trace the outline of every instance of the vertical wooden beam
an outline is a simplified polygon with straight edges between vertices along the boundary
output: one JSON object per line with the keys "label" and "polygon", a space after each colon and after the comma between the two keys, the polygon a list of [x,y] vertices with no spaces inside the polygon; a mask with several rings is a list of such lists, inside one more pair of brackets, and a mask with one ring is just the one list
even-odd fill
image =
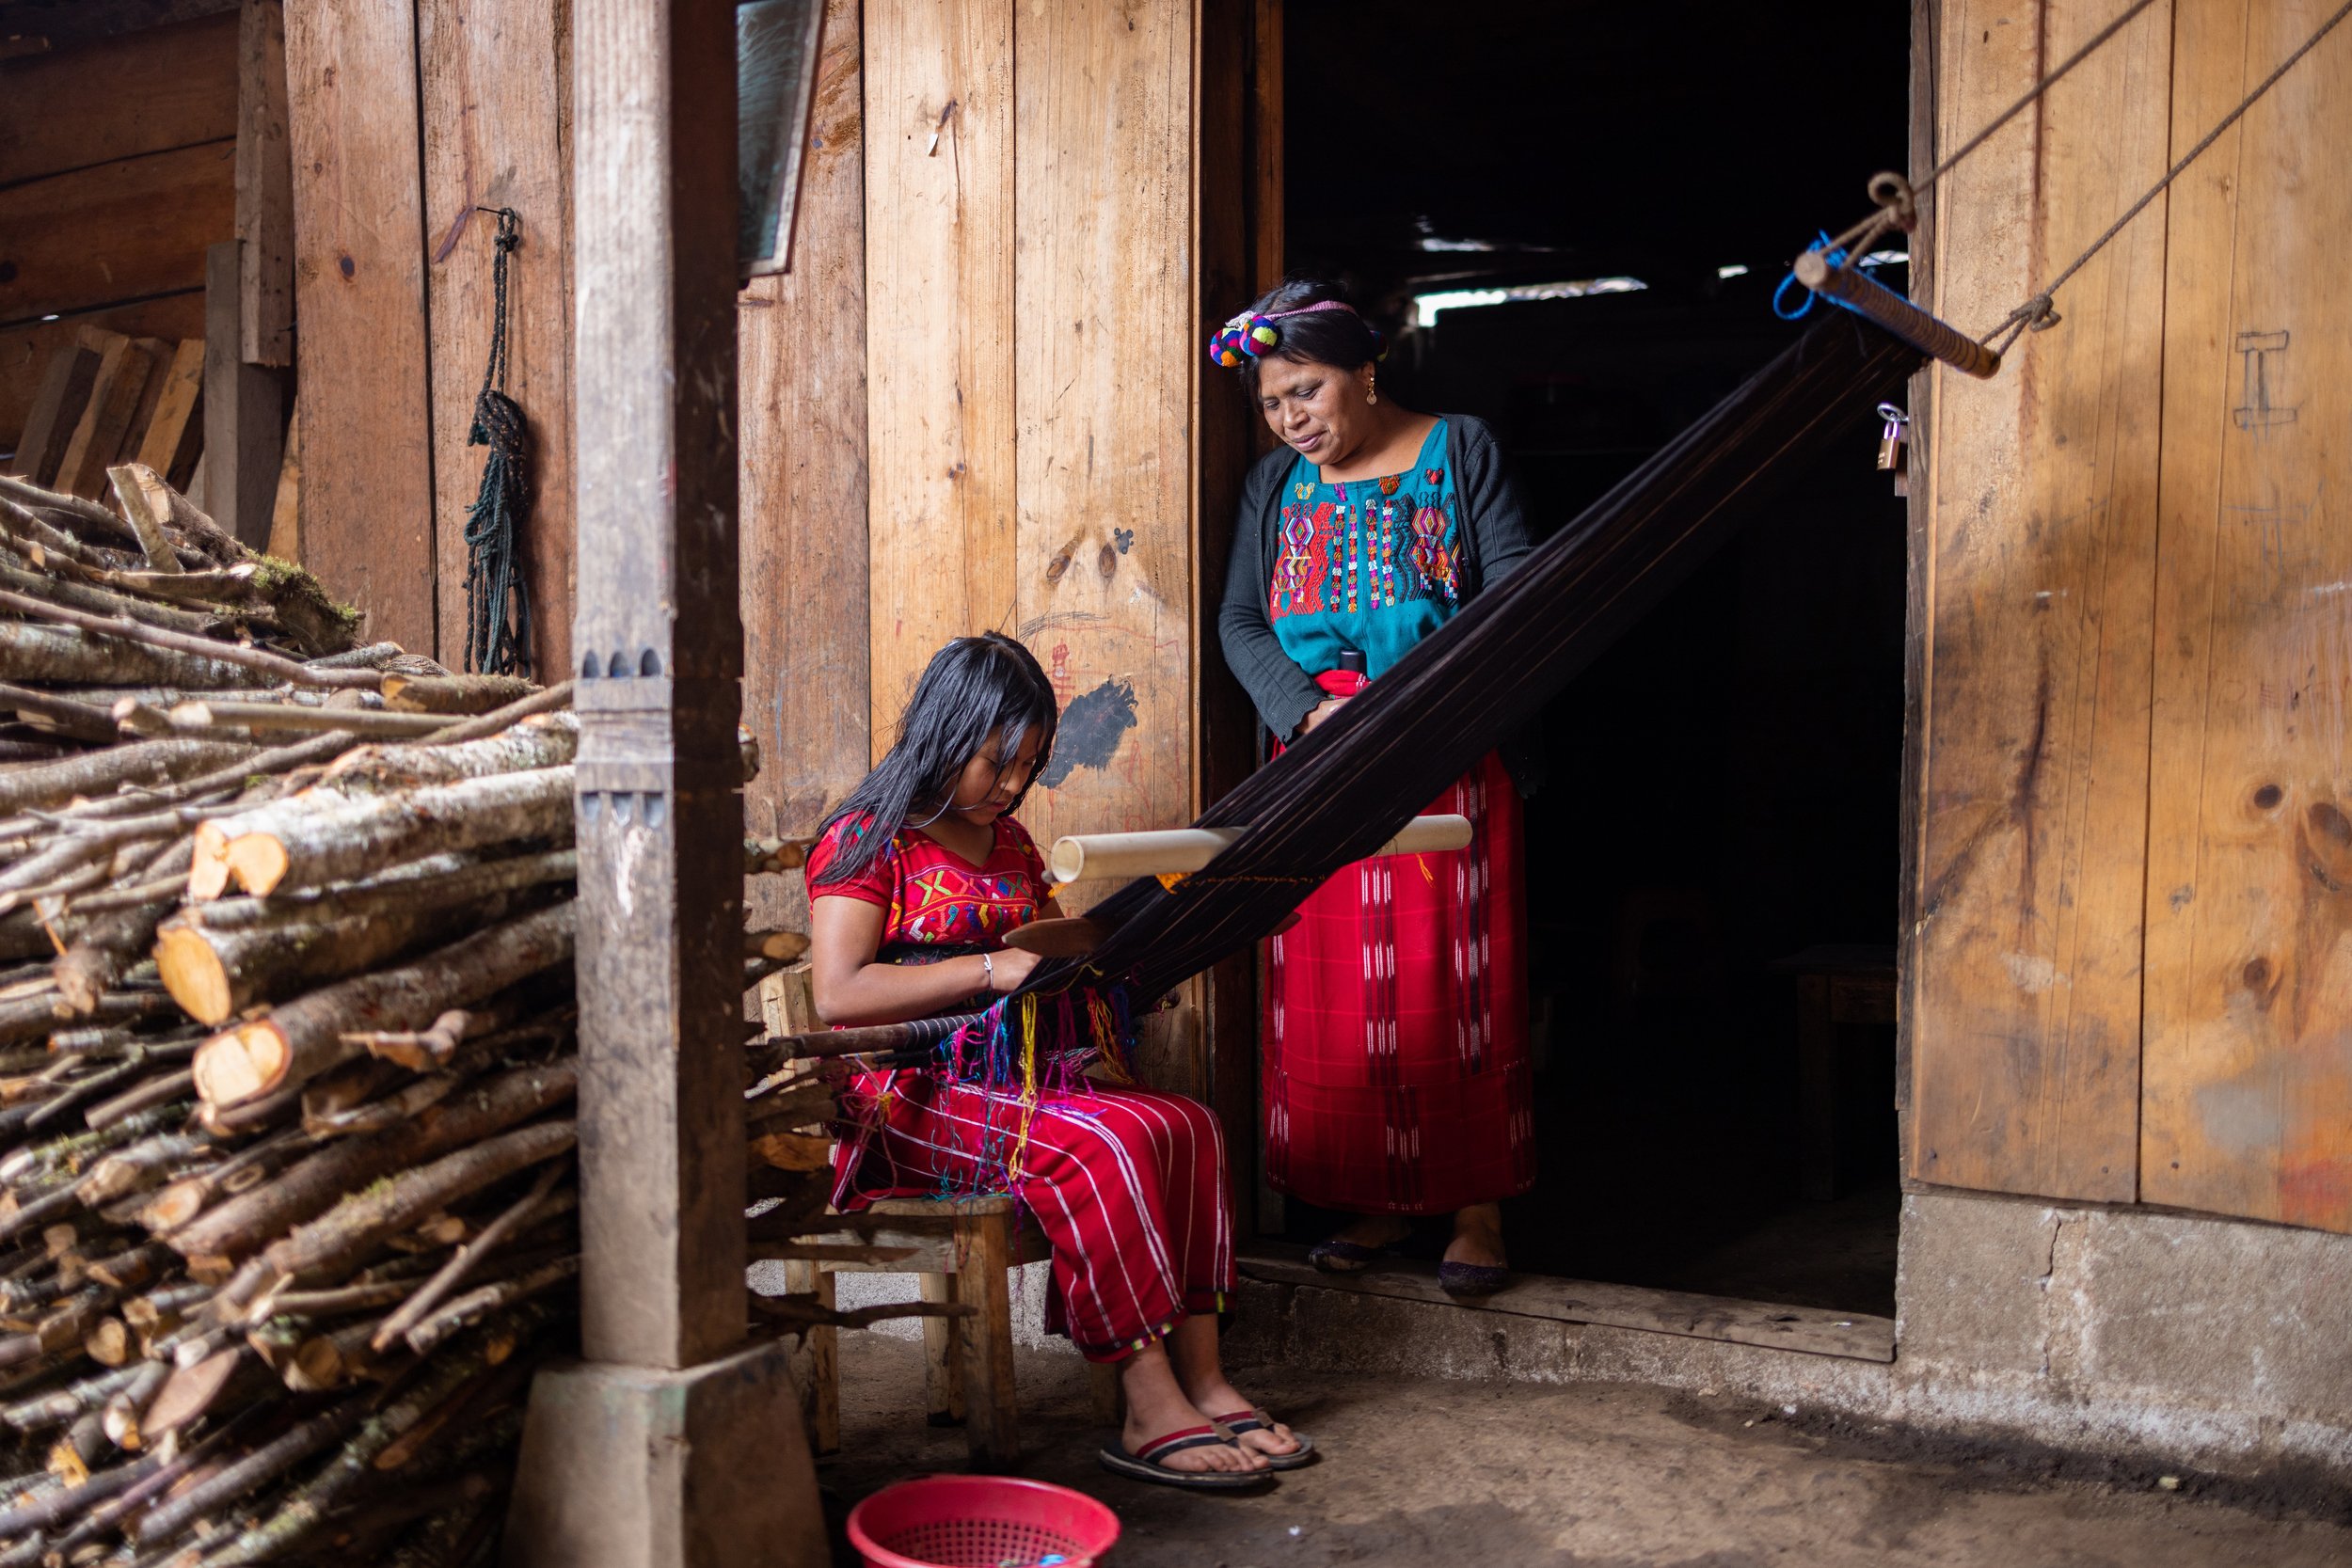
{"label": "vertical wooden beam", "polygon": [[[734,8],[721,0],[581,0],[575,10],[577,157],[580,590],[574,639],[581,732],[579,768],[583,1351],[592,1361],[678,1370],[709,1361],[741,1342],[746,1324],[740,1039],[741,802],[736,730],[742,651],[737,548]],[[320,433],[305,419],[306,470]]]}
{"label": "vertical wooden beam", "polygon": [[492,334],[495,217],[476,208],[513,208],[521,219],[520,245],[510,262],[508,394],[524,409],[530,435],[533,507],[522,539],[524,576],[532,605],[534,674],[548,681],[571,666],[573,546],[570,192],[565,129],[570,83],[559,73],[568,10],[563,0],[420,0],[418,10],[431,348],[438,659],[459,669],[467,643],[467,514],[477,498],[486,449],[467,445]]}
{"label": "vertical wooden beam", "polygon": [[241,245],[241,357],[248,363],[282,368],[294,365],[294,222],[283,0],[243,0],[238,35],[237,138],[235,166],[236,233]]}
{"label": "vertical wooden beam", "polygon": [[[1208,333],[1260,291],[1253,237],[1263,193],[1253,165],[1254,129],[1264,124],[1264,113],[1252,111],[1259,94],[1259,16],[1276,0],[1196,0],[1192,183],[1199,288],[1185,359],[1193,388],[1194,466],[1192,658],[1195,724],[1193,815],[1231,791],[1255,766],[1257,750],[1255,711],[1224,660],[1216,622],[1243,481],[1256,450],[1250,401],[1232,376],[1207,362]],[[1258,1089],[1257,958],[1253,951],[1224,960],[1206,976],[1203,1011],[1209,1098],[1224,1130],[1237,1213],[1249,1212],[1241,1196],[1254,1193]]]}
{"label": "vertical wooden beam", "polygon": [[[916,675],[944,641],[984,629],[1015,630],[1015,294],[1013,0],[907,0],[867,8],[865,85],[868,428],[871,751],[883,751]],[[1070,318],[1059,300],[1050,315]]]}
{"label": "vertical wooden beam", "polygon": [[1065,707],[1055,754],[1024,809],[1025,823],[1043,841],[1064,832],[1152,828],[1187,819],[1192,802],[1193,503],[1190,373],[1195,297],[1192,212],[1192,16],[1190,7],[1126,8],[1108,0],[1079,0],[1024,11],[1015,36],[1018,162],[1018,625]]}
{"label": "vertical wooden beam", "polygon": [[283,453],[283,436],[287,414],[283,373],[242,359],[242,293],[239,242],[230,241],[212,245],[207,252],[206,328],[203,346],[204,506],[217,523],[248,546],[259,549],[266,546]]}
{"label": "vertical wooden beam", "polygon": [[[1915,974],[1909,1174],[1933,1183],[2093,1200],[2131,1201],[2137,1190],[2140,974],[2157,439],[2163,232],[2151,214],[2068,285],[2063,330],[2030,336],[1994,383],[1937,371],[1929,451],[1934,505]],[[2169,28],[2160,5],[2072,73],[2037,110],[1996,135],[1940,186],[1936,314],[1979,331],[2032,291],[2048,259],[2072,256],[2166,167]],[[1941,132],[1947,144],[1973,130],[2113,14],[2096,0],[2049,0],[2033,28],[1984,0],[1947,0],[1940,58]]]}
{"label": "vertical wooden beam", "polygon": [[[808,833],[868,768],[868,522],[864,88],[859,0],[829,0],[789,274],[755,278],[739,296],[746,722],[759,740],[763,768],[746,790],[746,831],[789,837]],[[754,879],[749,917],[756,928],[804,928],[804,886],[798,876]]]}
{"label": "vertical wooden beam", "polygon": [[[2280,172],[2321,165],[2352,135],[2352,48],[2339,33],[2295,68],[2171,189],[2169,209],[2140,220],[2169,226],[2162,326],[2164,431],[2154,641],[2155,688],[2147,890],[2146,1010],[2141,1196],[2146,1201],[2352,1232],[2352,789],[2346,716],[2352,686],[2352,530],[2339,495],[2352,454],[2352,305],[2342,285],[2339,238],[2352,220],[2352,197],[2339,181],[2302,184]],[[2181,6],[2170,96],[2172,147],[2185,150],[2309,34],[2322,13],[2290,0],[2255,0],[2248,6]]]}
{"label": "vertical wooden beam", "polygon": [[1252,168],[1251,245],[1255,262],[1256,286],[1252,293],[1262,293],[1282,279],[1286,270],[1285,113],[1285,0],[1252,0],[1254,19],[1249,131],[1249,153]]}
{"label": "vertical wooden beam", "polygon": [[411,4],[316,0],[289,8],[284,43],[289,79],[303,85],[289,100],[291,152],[305,175],[294,186],[297,395],[305,431],[304,563],[367,612],[367,634],[421,651],[436,647],[431,423],[414,17]]}

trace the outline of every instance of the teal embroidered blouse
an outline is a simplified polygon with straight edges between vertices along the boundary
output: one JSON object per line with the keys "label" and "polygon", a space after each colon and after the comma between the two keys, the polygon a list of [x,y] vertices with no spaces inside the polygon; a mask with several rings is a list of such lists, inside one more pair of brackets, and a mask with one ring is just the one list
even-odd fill
{"label": "teal embroidered blouse", "polygon": [[1411,470],[1342,484],[1323,483],[1318,467],[1302,456],[1294,463],[1280,504],[1278,550],[1269,580],[1268,616],[1284,654],[1311,675],[1336,670],[1343,649],[1362,652],[1368,677],[1375,679],[1459,609],[1463,594],[1459,511],[1448,457],[1447,421],[1440,418],[1424,439]]}

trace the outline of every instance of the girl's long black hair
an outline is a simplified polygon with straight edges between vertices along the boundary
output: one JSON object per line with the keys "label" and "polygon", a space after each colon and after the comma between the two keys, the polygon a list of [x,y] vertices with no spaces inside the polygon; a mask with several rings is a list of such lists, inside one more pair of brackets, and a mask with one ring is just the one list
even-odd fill
{"label": "girl's long black hair", "polygon": [[[1041,735],[1032,779],[1042,773],[1054,742],[1058,711],[1051,684],[1028,648],[1011,638],[992,632],[952,641],[932,657],[901,716],[893,746],[879,765],[848,795],[825,823],[825,831],[846,818],[851,823],[839,855],[824,867],[820,884],[849,879],[863,871],[886,848],[897,830],[945,815],[961,771],[996,733],[1000,756],[1009,762],[1033,729]],[[1010,816],[1026,794],[1026,784],[1004,814]]]}

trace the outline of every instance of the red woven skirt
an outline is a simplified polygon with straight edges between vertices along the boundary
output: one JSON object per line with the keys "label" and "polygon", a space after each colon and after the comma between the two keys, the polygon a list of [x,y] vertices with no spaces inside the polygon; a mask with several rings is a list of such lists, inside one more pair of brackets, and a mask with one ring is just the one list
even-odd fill
{"label": "red woven skirt", "polygon": [[1534,1178],[1524,951],[1525,892],[1522,804],[1498,757],[1491,752],[1425,811],[1469,816],[1474,835],[1465,851],[1374,858],[1344,867],[1299,907],[1300,923],[1270,942],[1263,1055],[1268,1180],[1275,1188],[1316,1205],[1356,1212],[1438,1214],[1527,1191]]}

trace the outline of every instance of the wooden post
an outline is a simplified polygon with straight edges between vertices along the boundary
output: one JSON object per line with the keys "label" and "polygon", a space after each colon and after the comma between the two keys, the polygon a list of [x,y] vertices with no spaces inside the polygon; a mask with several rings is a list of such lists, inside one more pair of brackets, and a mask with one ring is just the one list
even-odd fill
{"label": "wooden post", "polygon": [[242,356],[242,289],[239,242],[227,240],[207,250],[203,410],[206,487],[205,511],[249,547],[260,549],[267,545],[282,456],[287,406],[284,372],[246,362]]}
{"label": "wooden post", "polygon": [[294,227],[283,0],[243,0],[238,44],[238,125],[235,175],[237,237],[240,243],[240,335],[237,356],[246,363],[283,368],[294,365]]}
{"label": "wooden post", "polygon": [[818,1568],[829,1557],[787,1344],[771,1339],[748,1349],[741,1030],[742,821],[737,724],[742,639],[739,614],[735,403],[735,8],[730,0],[580,0],[573,9],[579,577],[573,643],[580,736],[577,774],[583,1365],[544,1373],[535,1386],[505,1546],[510,1568]]}
{"label": "wooden post", "polygon": [[959,1270],[951,1276],[954,1300],[976,1309],[973,1316],[961,1320],[967,1452],[976,1469],[1009,1469],[1018,1461],[1018,1405],[1012,1350],[1008,1271],[1010,1265],[1013,1217],[1009,1205],[996,1212],[972,1214],[960,1240]]}

